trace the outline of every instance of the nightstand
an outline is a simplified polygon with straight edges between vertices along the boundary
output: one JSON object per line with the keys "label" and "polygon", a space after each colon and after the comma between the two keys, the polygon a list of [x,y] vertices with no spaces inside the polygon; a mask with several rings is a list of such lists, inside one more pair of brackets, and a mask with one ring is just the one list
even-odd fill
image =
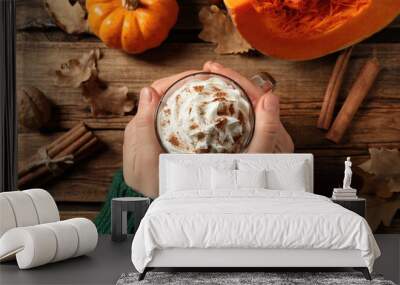
{"label": "nightstand", "polygon": [[330,198],[333,202],[338,204],[345,208],[354,212],[365,218],[366,208],[366,199],[362,198],[348,199],[334,199]]}
{"label": "nightstand", "polygon": [[111,237],[113,241],[124,241],[127,237],[127,212],[132,212],[134,216],[134,232],[136,232],[141,220],[144,216],[150,204],[150,199],[142,197],[121,197],[119,198],[113,198],[111,202]]}

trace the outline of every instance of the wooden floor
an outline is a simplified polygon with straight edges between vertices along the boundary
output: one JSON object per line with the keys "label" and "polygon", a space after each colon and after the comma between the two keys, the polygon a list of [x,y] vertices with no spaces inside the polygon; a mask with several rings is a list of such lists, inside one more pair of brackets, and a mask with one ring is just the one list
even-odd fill
{"label": "wooden floor", "polygon": [[[107,150],[74,168],[71,172],[47,187],[58,202],[63,217],[82,216],[94,218],[104,200],[114,172],[121,167],[123,129],[132,116],[112,116],[93,118],[81,98],[79,89],[57,87],[49,74],[63,62],[93,48],[101,48],[104,56],[99,65],[100,77],[112,83],[129,86],[130,92],[137,94],[140,89],[156,79],[189,69],[200,68],[206,60],[215,60],[248,76],[260,71],[269,71],[279,81],[276,93],[280,96],[282,120],[295,141],[296,151],[315,154],[315,193],[330,195],[332,188],[341,184],[343,172],[343,162],[346,156],[352,156],[355,165],[368,159],[368,147],[400,148],[400,18],[387,28],[371,38],[355,47],[340,97],[340,104],[362,64],[373,55],[377,56],[384,67],[364,104],[358,113],[342,143],[337,145],[326,140],[323,132],[315,128],[324,92],[337,55],[332,55],[316,60],[305,62],[288,62],[274,59],[254,53],[250,55],[217,55],[212,44],[202,42],[197,36],[200,30],[197,12],[208,0],[179,0],[181,9],[179,21],[166,42],[158,48],[137,56],[130,56],[116,50],[108,49],[93,36],[75,36],[67,35],[51,24],[40,0],[17,0],[17,86],[33,85],[44,91],[57,107],[56,112],[57,130],[49,134],[40,134],[19,128],[19,163],[21,164],[41,146],[51,141],[61,133],[83,120],[89,125],[107,146]],[[355,177],[355,187],[361,187],[361,181]]]}

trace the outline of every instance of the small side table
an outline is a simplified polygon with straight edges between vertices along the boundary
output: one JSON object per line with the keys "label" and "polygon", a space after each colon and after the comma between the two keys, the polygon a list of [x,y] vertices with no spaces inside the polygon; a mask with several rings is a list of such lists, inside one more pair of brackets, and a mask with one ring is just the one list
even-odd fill
{"label": "small side table", "polygon": [[116,198],[112,199],[111,206],[111,237],[112,241],[124,241],[127,237],[127,212],[132,212],[134,216],[134,234],[136,232],[141,220],[144,216],[150,204],[150,199],[141,197],[124,197],[120,198]]}
{"label": "small side table", "polygon": [[366,199],[362,198],[346,199],[335,199],[331,198],[331,199],[333,202],[338,204],[345,208],[354,212],[365,218],[366,208]]}

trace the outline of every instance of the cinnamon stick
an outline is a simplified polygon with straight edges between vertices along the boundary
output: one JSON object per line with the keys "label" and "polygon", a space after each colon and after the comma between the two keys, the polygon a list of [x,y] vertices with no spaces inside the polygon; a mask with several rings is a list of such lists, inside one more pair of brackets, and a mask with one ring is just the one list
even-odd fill
{"label": "cinnamon stick", "polygon": [[48,149],[48,153],[51,158],[55,157],[61,152],[69,145],[88,132],[88,130],[85,125],[81,125],[79,128],[72,130],[73,131],[67,135],[61,142],[53,146],[50,145]]}
{"label": "cinnamon stick", "polygon": [[[101,146],[100,141],[97,137],[93,137],[90,141],[85,144],[74,153],[74,163],[78,162],[85,159],[89,156],[91,155],[98,150],[99,150],[100,146]],[[48,182],[54,177],[50,176],[49,176],[40,181],[44,184]],[[66,165],[65,170],[69,168],[70,167]]]}
{"label": "cinnamon stick", "polygon": [[79,123],[63,134],[47,146],[49,150],[53,148],[64,141],[67,138],[73,133],[75,132],[82,127],[86,127],[87,126],[83,123],[85,122],[81,122]]}
{"label": "cinnamon stick", "polygon": [[317,127],[321,129],[329,129],[332,121],[335,106],[347,67],[353,48],[353,46],[344,50],[338,57],[336,62],[325,93],[323,102],[319,116]]}
{"label": "cinnamon stick", "polygon": [[57,155],[56,158],[71,154],[74,154],[78,149],[84,145],[94,137],[93,133],[91,132],[87,132],[81,137]]}
{"label": "cinnamon stick", "polygon": [[75,156],[77,161],[81,160],[85,158],[92,153],[92,151],[96,150],[97,149],[96,146],[98,146],[100,141],[99,141],[97,137],[93,137],[93,138],[80,148],[74,155]]}
{"label": "cinnamon stick", "polygon": [[[75,141],[85,133],[89,131],[84,123],[80,123],[62,135],[53,142],[47,147],[48,154],[50,158],[54,158],[69,145],[73,142]],[[29,166],[21,169],[18,173],[19,178],[21,178],[26,174],[31,171],[30,167]]]}
{"label": "cinnamon stick", "polygon": [[[81,123],[73,128],[69,131],[58,138],[52,143],[45,147],[47,149],[47,153],[50,159],[62,159],[66,156],[71,155],[74,157],[74,162],[75,162],[87,156],[87,153],[91,153],[93,149],[99,141],[92,132],[88,130],[85,124]],[[47,165],[41,165],[32,170],[27,167],[21,171],[19,173],[18,187],[21,187],[32,184],[32,182],[37,181],[47,181],[46,176],[52,176],[54,175],[48,167]]]}
{"label": "cinnamon stick", "polygon": [[[59,158],[63,156],[71,154],[89,141],[93,136],[92,132],[88,132],[65,149],[56,156],[55,157],[55,158]],[[18,185],[19,187],[31,181],[35,180],[49,172],[49,170],[46,165],[43,165],[23,176],[19,178]]]}
{"label": "cinnamon stick", "polygon": [[380,70],[380,65],[376,57],[368,60],[362,69],[356,80],[352,86],[346,99],[329,132],[327,133],[326,138],[336,143],[339,143],[357,111],[368,92],[372,86]]}

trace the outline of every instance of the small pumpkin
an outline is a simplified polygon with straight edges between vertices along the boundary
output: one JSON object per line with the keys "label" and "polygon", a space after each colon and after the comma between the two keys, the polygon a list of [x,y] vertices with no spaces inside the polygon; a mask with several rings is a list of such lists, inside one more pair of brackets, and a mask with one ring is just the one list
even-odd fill
{"label": "small pumpkin", "polygon": [[317,58],[352,45],[368,37],[388,25],[400,13],[400,0],[223,0],[240,34],[247,40],[250,45],[264,54],[283,59],[296,60],[303,60]]}
{"label": "small pumpkin", "polygon": [[127,53],[136,54],[158,46],[166,39],[170,30],[176,23],[179,8],[176,0],[86,0],[86,6],[88,13],[88,20],[91,31],[95,34],[108,46],[114,48],[121,49]]}

